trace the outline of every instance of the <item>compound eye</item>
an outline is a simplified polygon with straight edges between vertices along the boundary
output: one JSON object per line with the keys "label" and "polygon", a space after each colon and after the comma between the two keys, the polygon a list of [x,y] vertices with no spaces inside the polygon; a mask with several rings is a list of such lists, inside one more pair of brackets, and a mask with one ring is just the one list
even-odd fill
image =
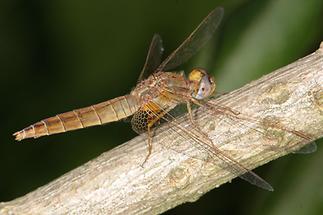
{"label": "compound eye", "polygon": [[213,85],[211,81],[207,75],[205,75],[201,80],[200,82],[198,91],[195,97],[196,99],[200,100],[204,99],[208,97],[213,93],[214,89]]}
{"label": "compound eye", "polygon": [[200,100],[204,99],[212,95],[215,89],[215,82],[213,78],[204,70],[200,68],[196,68],[192,70],[189,75],[189,80],[195,83],[196,83],[192,95],[193,98]]}
{"label": "compound eye", "polygon": [[207,74],[206,71],[200,68],[196,68],[194,69],[190,72],[189,77],[188,77],[190,81],[200,82],[203,77]]}

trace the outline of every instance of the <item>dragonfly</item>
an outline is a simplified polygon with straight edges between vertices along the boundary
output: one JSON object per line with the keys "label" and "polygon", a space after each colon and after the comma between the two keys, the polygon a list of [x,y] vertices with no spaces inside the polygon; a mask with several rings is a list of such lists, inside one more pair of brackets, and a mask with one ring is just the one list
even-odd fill
{"label": "dragonfly", "polygon": [[[156,34],[153,36],[144,65],[142,69],[136,86],[129,94],[86,107],[59,114],[55,116],[41,120],[13,134],[16,140],[20,141],[27,138],[37,138],[42,136],[55,134],[97,125],[101,125],[112,122],[122,120],[132,115],[131,124],[133,130],[139,134],[144,133],[148,133],[148,151],[144,164],[152,153],[152,129],[163,119],[169,122],[180,130],[184,132],[187,137],[191,139],[204,149],[212,157],[219,159],[225,163],[225,168],[250,183],[266,190],[272,191],[273,189],[269,183],[212,144],[212,140],[198,128],[194,121],[191,106],[194,105],[206,107],[211,109],[218,108],[206,101],[214,94],[216,88],[215,79],[202,68],[193,68],[186,78],[184,72],[169,72],[175,69],[187,61],[203,47],[211,38],[219,26],[224,14],[224,9],[220,6],[211,11],[195,29],[165,60],[161,61],[164,49],[160,35]],[[170,111],[180,104],[186,104],[187,110],[193,129],[188,129],[176,123],[175,117],[170,114]],[[152,74],[145,78],[146,74]]]}

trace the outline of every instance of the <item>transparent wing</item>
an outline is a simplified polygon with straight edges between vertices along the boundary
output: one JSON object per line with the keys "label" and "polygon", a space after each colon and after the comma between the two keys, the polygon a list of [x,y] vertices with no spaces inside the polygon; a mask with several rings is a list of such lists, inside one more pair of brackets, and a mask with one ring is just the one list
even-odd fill
{"label": "transparent wing", "polygon": [[303,147],[297,151],[293,152],[296,154],[309,154],[313,153],[317,151],[317,146],[315,142],[312,142],[308,144]]}
{"label": "transparent wing", "polygon": [[[159,110],[165,114],[161,118],[168,122],[170,128],[179,135],[187,140],[191,140],[194,146],[200,150],[202,150],[212,157],[217,164],[222,167],[252,184],[257,186],[266,190],[272,191],[274,189],[267,182],[250,170],[227,154],[215,145],[213,143],[206,133],[202,132],[199,128],[193,125],[181,126],[177,119],[164,109],[159,106]],[[211,101],[207,101],[206,103],[196,105],[204,107],[208,111],[202,111],[203,114],[210,114],[215,115],[219,123],[230,123],[230,128],[228,131],[224,130],[218,131],[218,139],[222,139],[222,133],[224,137],[228,136],[228,132],[232,133],[237,129],[241,130],[242,125],[248,133],[249,128],[264,135],[267,129],[261,124],[261,120],[252,118],[232,109],[232,108],[221,105]],[[276,124],[266,125],[270,128],[279,129],[300,138],[298,140],[294,140],[283,146],[279,146],[274,148],[268,145],[268,150],[286,150],[290,151],[291,149],[296,148],[301,144],[305,144],[309,141],[313,141],[313,137],[300,131],[295,130],[291,130],[282,125]],[[156,117],[161,117],[159,113],[154,113],[155,109],[151,108],[150,114],[155,114]],[[304,151],[313,151],[313,146],[308,147],[311,148]],[[189,98],[182,98],[179,100],[189,100]],[[173,95],[174,98],[182,96],[180,95]],[[233,140],[238,137],[232,136]],[[223,162],[218,163],[219,160]]]}
{"label": "transparent wing", "polygon": [[[221,115],[225,115],[226,120],[232,128],[237,126],[241,129],[243,127],[254,131],[265,136],[270,139],[270,130],[279,130],[293,135],[299,139],[297,140],[292,140],[283,145],[274,145],[270,144],[262,145],[267,147],[268,150],[275,151],[282,151],[284,150],[288,152],[295,151],[291,153],[300,154],[309,154],[314,152],[317,150],[317,146],[315,142],[314,143],[315,138],[310,134],[306,133],[302,131],[290,129],[285,125],[273,122],[268,122],[264,119],[257,119],[253,117],[244,114],[229,107],[223,106],[210,101],[208,101],[203,105],[209,111],[209,114],[214,114],[217,118]],[[198,106],[203,106],[202,104]]]}
{"label": "transparent wing", "polygon": [[[195,104],[198,106],[203,107],[207,109],[216,114],[224,114],[232,119],[234,118],[243,121],[251,122],[251,123],[260,125],[261,123],[264,124],[264,119],[258,119],[254,117],[250,116],[248,116],[238,111],[233,109],[230,107],[219,104],[211,100],[209,100],[202,103],[198,101],[197,100]],[[313,136],[303,132],[304,131],[293,130],[283,126],[277,123],[268,121],[266,125],[261,126],[264,127],[269,127],[279,129],[286,132],[293,134],[305,140],[313,142],[313,146],[309,146],[309,147],[308,151],[313,150],[314,150],[315,146],[314,138]],[[257,131],[262,133],[259,129]]]}
{"label": "transparent wing", "polygon": [[185,62],[189,59],[202,48],[205,44],[213,35],[215,31],[219,25],[222,19],[224,13],[224,9],[222,7],[218,7],[211,11],[208,15],[198,26],[186,39],[182,44],[167,57],[157,69],[157,71],[168,71],[177,67]]}
{"label": "transparent wing", "polygon": [[143,67],[137,82],[138,83],[152,72],[156,70],[156,68],[160,65],[162,56],[164,50],[162,42],[161,36],[155,33],[150,44],[145,63]]}
{"label": "transparent wing", "polygon": [[[274,191],[270,184],[253,172],[237,161],[213,144],[211,140],[206,133],[203,133],[200,129],[193,126],[184,127],[179,124],[176,117],[175,119],[171,114],[168,113],[162,118],[166,121],[171,125],[170,128],[177,128],[182,132],[176,132],[184,138],[193,140],[198,149],[205,151],[215,159],[219,159],[224,162],[219,165],[239,177],[245,180],[251,184],[257,186],[261,188],[270,191]],[[253,119],[242,114],[234,110],[229,107],[221,106],[210,102],[205,104],[205,108],[213,114],[214,114],[223,121],[230,124],[230,129],[235,129],[231,127],[238,127],[245,126],[249,129],[248,124],[256,124],[259,126],[259,120]],[[287,132],[292,134],[300,138],[300,140],[290,144],[273,148],[269,145],[268,149],[275,150],[286,150],[290,151],[290,149],[298,145],[302,144],[306,144],[300,151],[302,153],[313,153],[316,149],[316,145],[314,142],[307,144],[308,140],[309,141],[313,140],[313,137],[300,131],[293,130],[289,130],[282,126],[277,126],[276,129],[280,129]],[[250,129],[251,129],[257,132],[264,133],[261,127],[256,127],[251,126]]]}
{"label": "transparent wing", "polygon": [[[238,162],[222,151],[217,147],[213,144],[211,139],[209,139],[207,134],[201,133],[201,130],[192,126],[189,130],[178,123],[176,118],[175,118],[165,110],[163,110],[160,106],[160,110],[166,114],[161,118],[169,123],[171,129],[182,137],[186,139],[191,140],[196,144],[197,148],[202,150],[215,159],[219,159],[224,162],[219,165],[225,168],[229,171],[245,180],[254,185],[266,190],[273,191],[273,189],[269,183],[268,183],[256,174],[242,165]],[[153,107],[150,112],[151,117],[159,117],[157,113],[155,113]]]}

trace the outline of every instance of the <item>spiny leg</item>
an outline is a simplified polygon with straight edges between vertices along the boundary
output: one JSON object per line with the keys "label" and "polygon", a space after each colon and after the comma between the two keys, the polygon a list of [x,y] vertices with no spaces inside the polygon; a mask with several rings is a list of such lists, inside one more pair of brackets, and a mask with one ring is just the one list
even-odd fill
{"label": "spiny leg", "polygon": [[148,148],[148,152],[145,158],[145,159],[141,165],[143,168],[143,166],[146,162],[150,156],[152,151],[152,138],[151,125],[148,124],[147,129],[147,134],[148,138],[147,142]]}
{"label": "spiny leg", "polygon": [[191,124],[192,124],[194,128],[198,130],[201,134],[203,134],[204,137],[208,139],[209,138],[207,134],[201,130],[200,126],[198,125],[194,119],[191,106],[190,101],[187,101],[186,103],[189,116]]}
{"label": "spiny leg", "polygon": [[147,133],[148,139],[148,153],[142,165],[143,166],[150,156],[152,151],[152,140],[153,134],[151,129],[155,124],[159,122],[160,119],[165,113],[161,107],[153,102],[150,102],[145,106],[145,110],[147,115],[146,122]]}
{"label": "spiny leg", "polygon": [[189,101],[187,101],[186,104],[190,119],[191,123],[195,126],[196,126],[195,122],[193,118],[192,110],[191,105]]}

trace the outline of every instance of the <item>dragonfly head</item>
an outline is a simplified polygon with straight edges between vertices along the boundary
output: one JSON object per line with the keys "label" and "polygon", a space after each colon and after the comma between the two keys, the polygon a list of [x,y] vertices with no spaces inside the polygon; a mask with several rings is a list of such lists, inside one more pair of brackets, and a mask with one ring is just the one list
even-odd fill
{"label": "dragonfly head", "polygon": [[194,68],[189,74],[189,79],[193,84],[192,94],[193,98],[197,99],[198,100],[202,100],[210,96],[214,93],[216,86],[214,78],[207,73],[204,69],[198,68]]}

